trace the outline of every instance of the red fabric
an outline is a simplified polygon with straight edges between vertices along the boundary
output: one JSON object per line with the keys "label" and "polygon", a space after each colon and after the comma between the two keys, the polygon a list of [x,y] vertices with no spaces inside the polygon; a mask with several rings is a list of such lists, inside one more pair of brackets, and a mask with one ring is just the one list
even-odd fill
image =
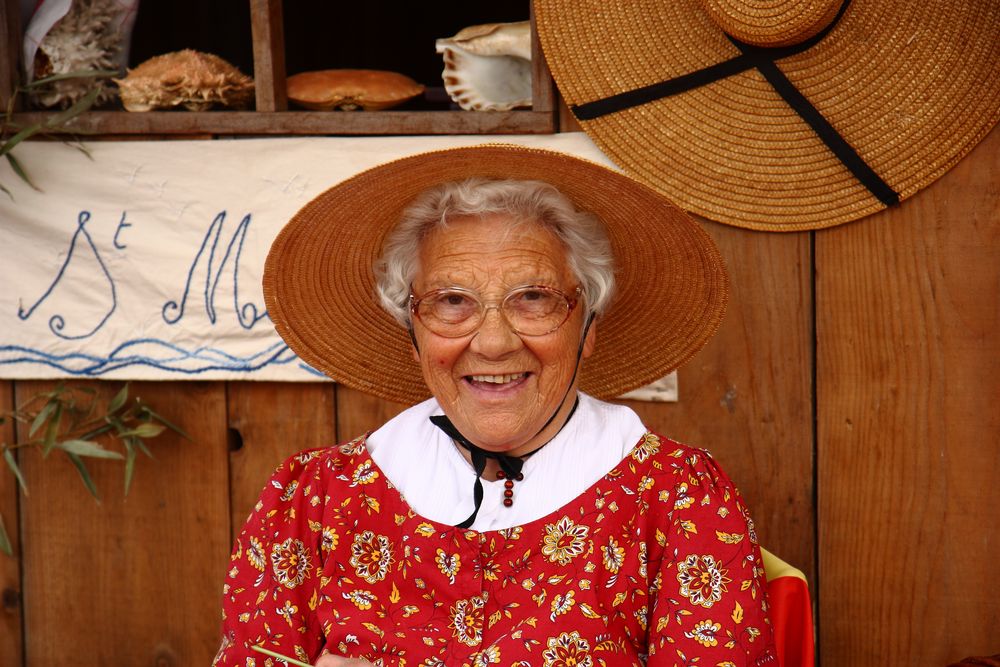
{"label": "red fabric", "polygon": [[768,594],[771,606],[770,613],[779,663],[780,667],[814,667],[814,647],[811,603],[807,583],[801,578],[794,576],[782,576],[768,582]]}
{"label": "red fabric", "polygon": [[263,665],[255,645],[312,663],[323,651],[371,660],[376,666],[520,666],[549,667],[699,666],[754,667],[776,664],[771,630],[767,617],[766,581],[754,530],[738,492],[707,453],[647,434],[620,464],[567,505],[546,516],[511,529],[482,532],[455,528],[417,516],[369,456],[362,438],[341,447],[302,453],[289,459],[274,474],[235,545],[224,590],[223,641],[215,665]]}

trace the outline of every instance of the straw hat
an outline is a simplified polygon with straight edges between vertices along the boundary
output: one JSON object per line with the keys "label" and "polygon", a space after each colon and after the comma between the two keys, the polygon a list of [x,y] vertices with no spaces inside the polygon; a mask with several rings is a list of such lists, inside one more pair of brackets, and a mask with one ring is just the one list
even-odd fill
{"label": "straw hat", "polygon": [[537,27],[543,50],[558,87],[585,130],[611,159],[688,210],[734,226],[773,231],[817,229],[855,220],[911,196],[940,177],[976,145],[1000,118],[1000,4],[995,0],[761,0],[533,0]]}
{"label": "straw hat", "polygon": [[430,396],[417,363],[412,359],[407,331],[378,306],[372,265],[380,255],[383,240],[416,195],[438,184],[474,177],[546,181],[556,187],[579,207],[600,217],[607,226],[616,262],[617,296],[599,324],[597,350],[582,366],[580,388],[599,397],[612,397],[651,382],[679,366],[704,345],[719,326],[728,298],[728,281],[722,259],[708,235],[683,212],[654,191],[621,174],[591,162],[555,152],[509,145],[487,145],[418,154],[365,171],[327,190],[305,205],[280,232],[267,256],[263,281],[265,304],[279,334],[304,361],[339,382],[380,397],[410,405]]}

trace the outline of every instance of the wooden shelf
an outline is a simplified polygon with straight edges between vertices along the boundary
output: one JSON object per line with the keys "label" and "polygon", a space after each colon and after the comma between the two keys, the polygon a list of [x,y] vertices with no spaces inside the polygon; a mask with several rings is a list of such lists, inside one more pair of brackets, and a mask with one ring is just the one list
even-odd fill
{"label": "wooden shelf", "polygon": [[[198,112],[172,111],[136,113],[121,111],[99,111],[82,114],[66,128],[87,135],[186,134],[241,135],[394,135],[421,134],[528,134],[551,133],[553,113],[547,112],[521,111],[498,112],[432,111],[380,111],[376,112],[348,111],[321,112],[311,111],[258,112],[250,111],[234,112],[220,111]],[[14,114],[14,123],[26,125],[42,121],[51,115],[45,111]]]}
{"label": "wooden shelf", "polygon": [[[67,128],[88,135],[405,135],[432,134],[538,134],[556,132],[557,117],[553,84],[533,30],[532,53],[533,100],[531,109],[502,112],[479,112],[435,110],[325,112],[289,110],[285,90],[285,41],[281,0],[248,0],[250,4],[257,111],[233,111],[217,110],[204,112],[168,111],[133,113],[122,111],[92,111],[77,117]],[[0,53],[0,101],[8,100],[19,72],[18,48],[5,48]],[[8,34],[20,34],[18,0],[0,0],[0,30]],[[26,111],[14,114],[14,124],[25,125],[43,121],[55,112]]]}

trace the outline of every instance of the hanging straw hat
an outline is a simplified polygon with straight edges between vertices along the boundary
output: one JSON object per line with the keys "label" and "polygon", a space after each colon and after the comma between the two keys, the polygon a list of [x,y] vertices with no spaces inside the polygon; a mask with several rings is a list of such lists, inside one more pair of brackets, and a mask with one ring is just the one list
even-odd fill
{"label": "hanging straw hat", "polygon": [[617,296],[600,322],[597,350],[582,366],[580,388],[599,397],[612,397],[651,382],[679,366],[704,345],[718,327],[727,304],[728,282],[722,259],[708,235],[682,211],[655,192],[628,177],[594,163],[556,152],[509,145],[487,145],[431,152],[408,157],[365,171],[327,190],[305,205],[280,232],[267,256],[263,281],[265,304],[279,334],[304,361],[339,382],[385,399],[411,404],[430,396],[418,365],[412,358],[408,333],[378,305],[373,268],[387,233],[395,226],[404,208],[420,193],[438,184],[475,177],[544,181],[555,186],[579,208],[597,215],[606,225],[615,257]]}
{"label": "hanging straw hat", "polygon": [[1000,117],[1000,4],[995,0],[767,0],[533,0],[537,27],[544,54],[560,90],[584,129],[614,162],[690,211],[734,226],[773,231],[823,228],[861,218],[911,196],[945,173],[981,140]]}

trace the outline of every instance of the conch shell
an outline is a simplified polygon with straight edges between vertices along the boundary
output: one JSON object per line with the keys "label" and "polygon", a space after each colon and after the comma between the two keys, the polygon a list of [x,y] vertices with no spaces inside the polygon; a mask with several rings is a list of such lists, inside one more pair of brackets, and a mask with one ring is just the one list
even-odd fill
{"label": "conch shell", "polygon": [[510,23],[497,23],[471,26],[463,29],[452,37],[436,40],[436,51],[443,55],[445,67],[442,76],[447,93],[462,109],[479,111],[490,110],[506,111],[518,107],[530,107],[532,102],[530,25],[528,21]]}
{"label": "conch shell", "polygon": [[113,79],[119,86],[119,93],[125,110],[136,112],[165,108],[183,107],[192,111],[202,111],[217,105],[240,109],[248,108],[254,91],[254,82],[228,62],[215,55],[186,49],[153,57],[129,71],[124,79]]}

